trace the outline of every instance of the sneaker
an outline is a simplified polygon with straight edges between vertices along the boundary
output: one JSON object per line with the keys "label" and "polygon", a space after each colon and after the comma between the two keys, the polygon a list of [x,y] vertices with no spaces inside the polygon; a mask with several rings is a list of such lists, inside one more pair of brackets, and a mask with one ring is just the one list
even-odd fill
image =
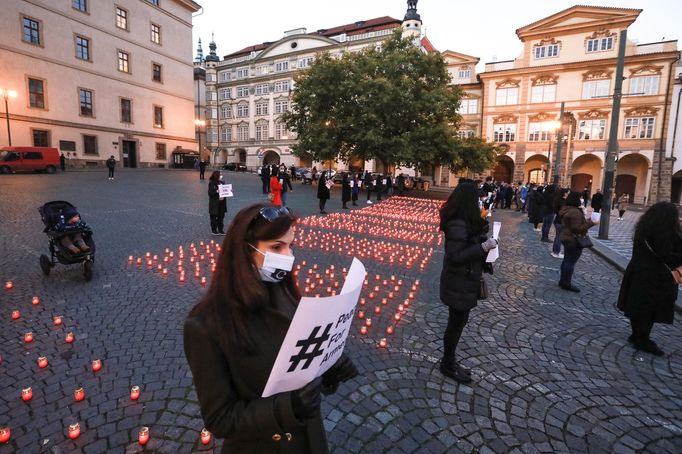
{"label": "sneaker", "polygon": [[369,200],[367,200],[367,204],[373,204],[373,202]]}
{"label": "sneaker", "polygon": [[541,232],[541,229],[539,228],[534,228],[533,230],[536,232]]}
{"label": "sneaker", "polygon": [[215,231],[211,232],[211,235],[220,235],[220,233]]}
{"label": "sneaker", "polygon": [[558,258],[562,259],[564,258],[564,254],[562,253],[556,253],[552,252],[551,254],[554,258]]}
{"label": "sneaker", "polygon": [[219,230],[218,234],[221,235],[226,235],[226,234],[223,230]]}

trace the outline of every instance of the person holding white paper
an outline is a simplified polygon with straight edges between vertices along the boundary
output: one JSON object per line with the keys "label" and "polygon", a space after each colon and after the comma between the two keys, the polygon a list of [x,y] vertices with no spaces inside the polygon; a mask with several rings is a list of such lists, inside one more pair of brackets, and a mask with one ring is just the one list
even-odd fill
{"label": "person holding white paper", "polygon": [[440,281],[440,298],[443,304],[448,305],[448,321],[444,336],[444,354],[439,368],[442,374],[459,382],[467,383],[472,381],[470,370],[458,363],[454,354],[464,328],[468,320],[470,310],[476,306],[478,300],[486,298],[485,282],[482,276],[485,266],[490,271],[492,264],[485,265],[486,256],[490,250],[497,247],[497,241],[493,238],[488,238],[489,224],[487,220],[482,218],[478,203],[479,192],[472,180],[461,180],[440,211],[440,228],[445,234],[445,256]]}
{"label": "person holding white paper", "polygon": [[219,187],[222,178],[219,171],[213,171],[209,178],[208,190],[209,204],[209,212],[211,229],[213,235],[224,235],[224,219],[227,209],[227,203],[225,198],[220,198],[219,191]]}
{"label": "person holding white paper", "polygon": [[205,427],[218,438],[225,438],[222,453],[256,452],[261,453],[328,453],[328,448],[320,411],[321,393],[334,391],[339,383],[355,376],[357,371],[351,360],[345,354],[323,375],[298,390],[261,397],[279,351],[295,313],[301,295],[291,273],[295,260],[290,247],[294,239],[293,226],[297,218],[285,207],[275,207],[269,204],[256,204],[241,210],[235,217],[228,230],[210,287],[198,304],[192,309],[184,324],[184,349],[192,374]]}

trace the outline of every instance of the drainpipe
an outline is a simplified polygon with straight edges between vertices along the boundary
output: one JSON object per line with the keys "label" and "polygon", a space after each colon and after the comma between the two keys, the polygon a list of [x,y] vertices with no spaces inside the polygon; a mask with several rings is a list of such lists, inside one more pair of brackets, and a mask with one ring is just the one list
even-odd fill
{"label": "drainpipe", "polygon": [[[679,61],[679,57],[670,63],[668,79],[668,86],[666,93],[663,116],[662,132],[666,126],[666,122],[668,115],[668,106],[670,101],[671,89],[674,85],[672,82],[673,69],[677,61]],[[659,166],[658,173],[656,198],[655,202],[660,201],[661,175],[663,161],[665,160],[665,139],[662,134],[660,139],[661,153],[659,160]],[[679,109],[679,103],[678,105],[678,111]],[[671,183],[672,185],[672,178]]]}
{"label": "drainpipe", "polygon": [[672,139],[670,159],[675,159],[674,153],[675,149],[675,144],[677,133],[680,109],[680,104],[682,100],[682,75],[681,73],[679,78],[681,86],[678,92],[677,103],[675,117],[673,133]]}

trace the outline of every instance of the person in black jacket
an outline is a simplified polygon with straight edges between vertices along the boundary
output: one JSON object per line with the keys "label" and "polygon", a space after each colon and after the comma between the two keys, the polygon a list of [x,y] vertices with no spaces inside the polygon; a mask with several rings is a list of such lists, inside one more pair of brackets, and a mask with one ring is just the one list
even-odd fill
{"label": "person in black jacket", "polygon": [[563,258],[564,256],[561,252],[562,245],[560,237],[562,226],[562,221],[560,212],[562,207],[566,204],[566,200],[571,191],[567,188],[561,188],[556,192],[552,206],[554,215],[553,224],[555,228],[555,237],[553,243],[551,255],[556,258]]}
{"label": "person in black jacket", "polygon": [[535,232],[540,232],[539,224],[543,221],[545,214],[546,207],[545,206],[543,194],[543,189],[541,186],[537,186],[529,192],[529,222],[533,224]]}
{"label": "person in black jacket", "polygon": [[377,201],[381,201],[382,199],[382,194],[384,189],[384,185],[383,182],[385,178],[382,174],[378,174],[373,182],[374,184],[374,189],[373,189],[376,193],[377,197]]}
{"label": "person in black jacket", "polygon": [[600,213],[602,207],[603,201],[603,194],[602,194],[600,189],[597,189],[595,194],[592,196],[591,205],[595,213]]}
{"label": "person in black jacket", "polygon": [[205,160],[201,159],[199,162],[199,166],[200,180],[204,180],[205,178],[205,171],[208,163],[207,160]]}
{"label": "person in black jacket", "polygon": [[224,219],[227,209],[227,202],[225,198],[220,199],[218,186],[223,183],[221,180],[221,176],[219,171],[213,171],[209,178],[208,190],[209,204],[209,212],[211,229],[213,235],[224,235]]}
{"label": "person in black jacket", "polygon": [[261,168],[260,177],[262,181],[262,188],[263,194],[268,194],[270,191],[270,180],[271,174],[270,169],[271,169],[269,165],[263,165]]}
{"label": "person in black jacket", "polygon": [[370,172],[366,170],[364,177],[364,185],[367,192],[367,204],[372,204],[371,199],[371,193],[373,189],[373,178]]}
{"label": "person in black jacket", "polygon": [[551,242],[549,235],[555,215],[553,209],[555,194],[555,185],[549,185],[543,190],[542,197],[544,209],[544,215],[542,219],[541,242]]}
{"label": "person in black jacket", "polygon": [[114,180],[114,174],[116,165],[116,161],[113,155],[111,155],[109,159],[106,161],[106,165],[108,169],[108,179],[110,180]]}
{"label": "person in black jacket", "polygon": [[283,206],[286,206],[289,192],[293,192],[293,187],[291,183],[291,178],[287,170],[286,165],[282,164],[279,169],[278,178],[282,186],[281,195],[281,201]]}
{"label": "person in black jacket", "polygon": [[660,357],[664,354],[663,350],[649,338],[654,323],[672,324],[674,320],[675,304],[678,294],[682,261],[682,234],[679,218],[679,211],[675,204],[667,202],[660,202],[651,206],[640,218],[635,229],[632,258],[627,267],[621,284],[617,306],[630,320],[632,332],[628,339],[637,349]]}
{"label": "person in black jacket", "polygon": [[447,327],[444,334],[444,352],[440,367],[441,374],[460,382],[471,382],[471,372],[456,361],[455,351],[464,328],[468,320],[470,310],[477,305],[482,285],[482,276],[487,252],[497,246],[497,240],[486,237],[489,227],[487,220],[482,218],[479,208],[479,192],[472,181],[460,182],[440,211],[440,228],[445,234],[445,255],[440,281],[440,298],[442,303],[448,306],[449,313]]}
{"label": "person in black jacket", "polygon": [[350,181],[347,173],[342,171],[342,209],[349,209],[347,204],[351,199],[351,190]]}
{"label": "person in black jacket", "polygon": [[[333,393],[340,383],[357,375],[357,369],[345,353],[325,374],[298,390],[261,397],[275,361],[296,310],[300,294],[291,272],[294,260],[290,246],[294,238],[293,226],[296,219],[286,207],[277,208],[270,204],[254,204],[240,211],[231,224],[216,265],[216,271],[207,292],[190,312],[184,324],[184,349],[192,374],[205,427],[218,438],[225,438],[221,453],[328,453],[328,448],[320,411],[321,393]],[[268,264],[273,253],[277,259],[277,268]]]}
{"label": "person in black jacket", "polygon": [[317,197],[319,200],[319,204],[320,214],[327,214],[325,210],[326,203],[330,198],[330,186],[328,186],[328,181],[331,182],[331,179],[327,177],[328,173],[325,169],[320,175],[318,181]]}

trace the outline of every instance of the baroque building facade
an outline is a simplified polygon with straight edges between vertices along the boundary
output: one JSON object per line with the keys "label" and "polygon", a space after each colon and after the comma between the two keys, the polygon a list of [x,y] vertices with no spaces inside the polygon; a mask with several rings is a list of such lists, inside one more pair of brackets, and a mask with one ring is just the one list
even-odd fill
{"label": "baroque building facade", "polygon": [[[3,39],[0,45],[0,59],[3,63],[0,88],[16,96],[7,100],[12,146],[52,146],[63,152],[72,166],[101,165],[112,155],[126,167],[168,166],[173,149],[195,146],[192,86],[191,44],[192,14],[202,8],[192,0],[118,0],[114,3],[82,0],[15,0],[4,3],[0,23]],[[0,144],[9,144],[8,130],[0,127]]]}

